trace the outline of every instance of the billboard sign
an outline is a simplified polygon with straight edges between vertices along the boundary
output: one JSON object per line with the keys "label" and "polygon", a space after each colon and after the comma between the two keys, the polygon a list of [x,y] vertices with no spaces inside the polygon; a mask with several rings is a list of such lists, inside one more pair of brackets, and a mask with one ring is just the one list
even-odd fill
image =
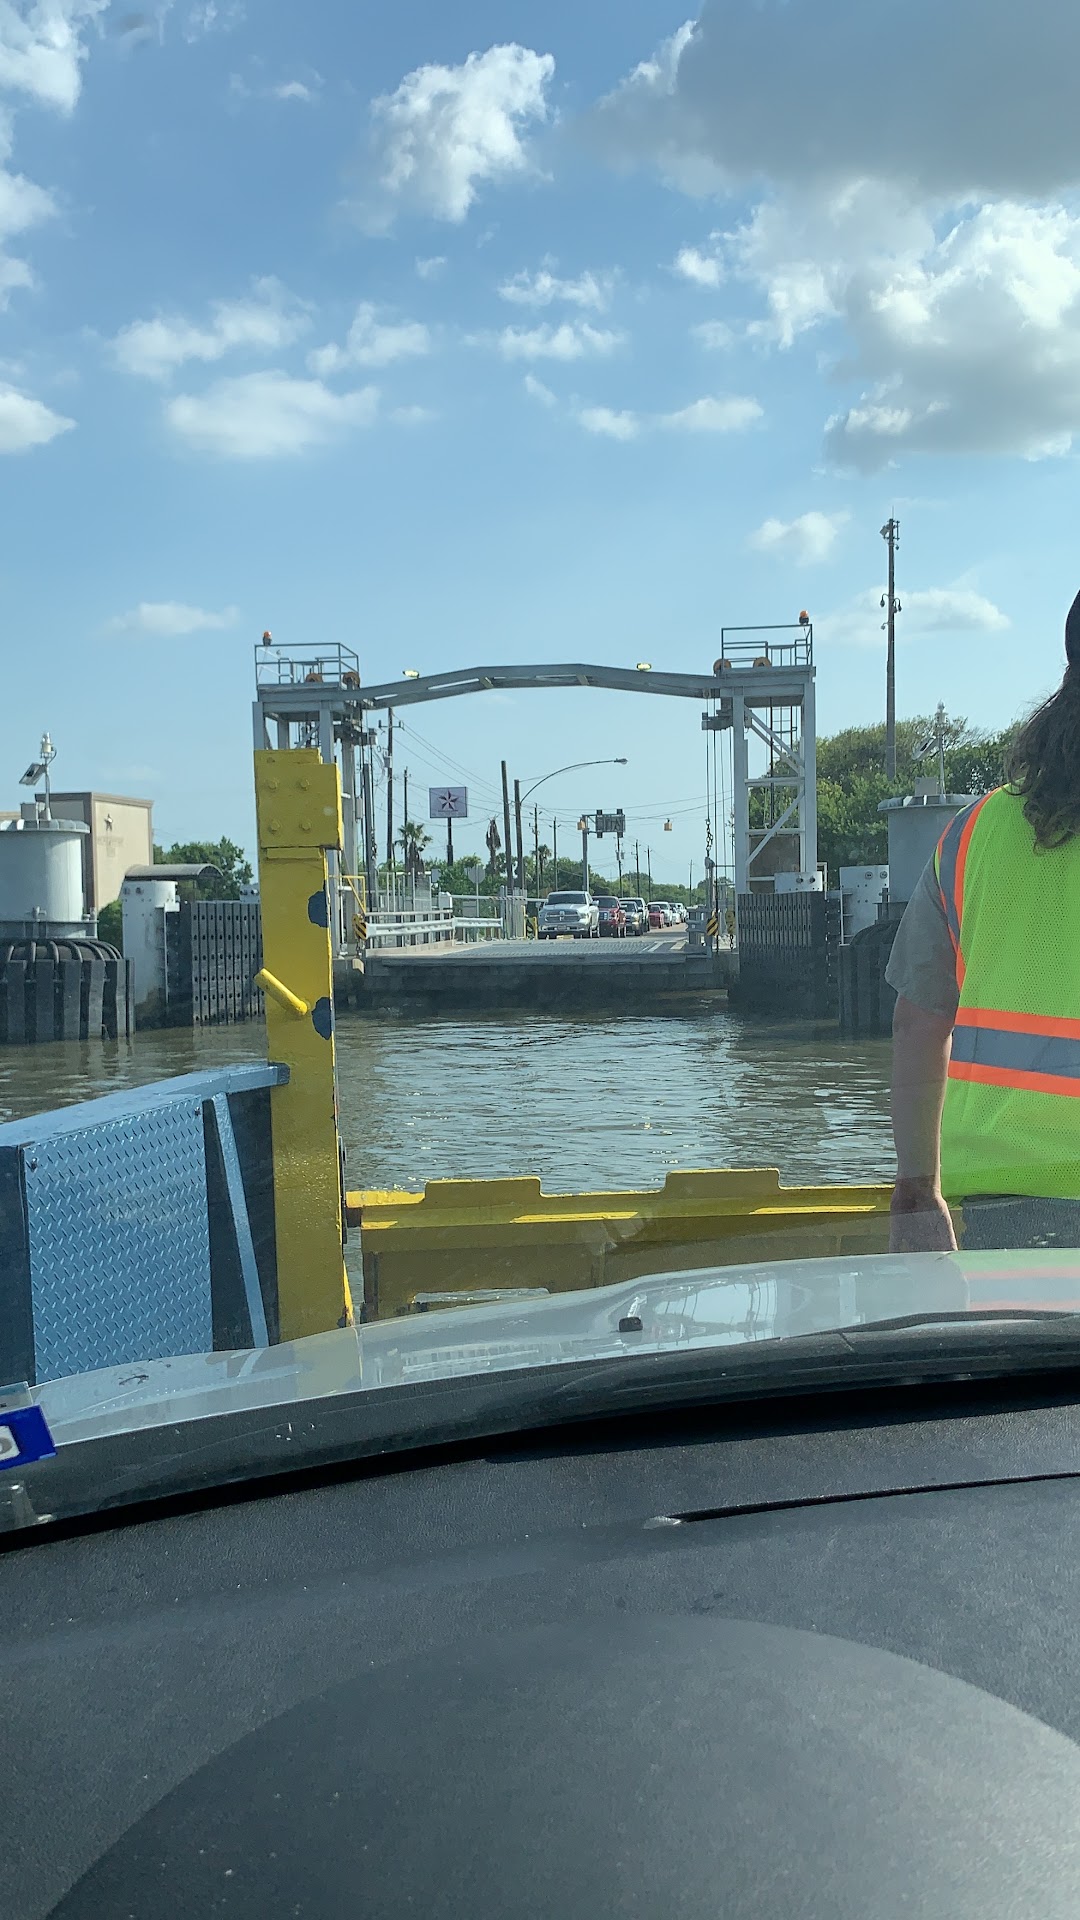
{"label": "billboard sign", "polygon": [[464,819],[468,817],[467,793],[466,787],[451,787],[442,786],[429,788],[429,820]]}

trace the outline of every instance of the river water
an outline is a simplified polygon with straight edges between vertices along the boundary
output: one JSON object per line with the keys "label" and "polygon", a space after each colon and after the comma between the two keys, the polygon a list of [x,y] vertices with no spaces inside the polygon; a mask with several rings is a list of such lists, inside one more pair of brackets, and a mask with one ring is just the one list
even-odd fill
{"label": "river water", "polygon": [[[832,1027],[754,1022],[731,1012],[713,1010],[650,1018],[500,1014],[464,1019],[392,1017],[380,1022],[346,1013],[338,1021],[339,1100],[350,1187],[420,1187],[431,1178],[540,1174],[547,1191],[659,1186],[670,1168],[774,1166],[786,1184],[876,1181],[890,1178],[887,1041],[842,1041]],[[0,1049],[0,1118],[18,1117],[175,1074],[266,1056],[264,1028],[252,1026],[141,1033],[134,1042]]]}

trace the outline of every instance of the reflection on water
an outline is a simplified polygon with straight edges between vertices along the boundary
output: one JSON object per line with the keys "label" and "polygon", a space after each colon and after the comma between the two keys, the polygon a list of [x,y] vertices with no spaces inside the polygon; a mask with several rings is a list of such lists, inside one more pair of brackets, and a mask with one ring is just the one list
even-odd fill
{"label": "reflection on water", "polygon": [[[391,1018],[382,1023],[345,1014],[338,1025],[340,1111],[351,1187],[420,1187],[429,1178],[540,1174],[548,1190],[659,1186],[670,1167],[778,1166],[786,1183],[888,1180],[892,1153],[887,1114],[888,1043],[842,1041],[832,1028],[756,1023],[712,1011],[654,1018],[501,1014],[471,1020]],[[217,1030],[144,1033],[134,1042],[0,1049],[0,1118],[16,1117],[163,1077],[264,1056],[264,1029],[255,1024]]]}

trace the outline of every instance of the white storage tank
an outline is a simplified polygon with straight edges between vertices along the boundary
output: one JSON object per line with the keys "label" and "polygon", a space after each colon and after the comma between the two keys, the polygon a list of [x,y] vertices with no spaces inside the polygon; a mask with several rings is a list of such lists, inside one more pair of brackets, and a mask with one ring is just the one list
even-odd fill
{"label": "white storage tank", "polygon": [[90,930],[84,905],[82,843],[90,828],[83,822],[56,820],[39,815],[33,807],[26,807],[21,818],[0,827],[0,937],[19,938],[41,931],[42,937],[78,936]]}
{"label": "white storage tank", "polygon": [[878,811],[886,816],[888,832],[889,899],[891,906],[906,904],[911,898],[920,877],[942,834],[955,815],[972,804],[974,795],[955,795],[918,794],[909,797],[889,799],[880,804]]}

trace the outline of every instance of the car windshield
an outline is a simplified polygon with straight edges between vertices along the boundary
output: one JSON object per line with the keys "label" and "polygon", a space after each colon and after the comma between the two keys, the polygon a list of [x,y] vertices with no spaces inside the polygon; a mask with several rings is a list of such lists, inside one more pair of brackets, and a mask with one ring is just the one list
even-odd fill
{"label": "car windshield", "polygon": [[891,18],[871,94],[865,10],[851,0],[496,9],[107,0],[0,0],[0,437],[6,634],[0,809],[0,1488],[28,1410],[44,1410],[58,1444],[295,1397],[625,1358],[619,1323],[641,1321],[640,1357],[684,1343],[736,1347],[917,1310],[1071,1305],[1080,1269],[1080,643],[1070,458],[1080,413],[1080,212],[1068,90],[1076,32],[1068,5],[956,24],[922,6]]}

